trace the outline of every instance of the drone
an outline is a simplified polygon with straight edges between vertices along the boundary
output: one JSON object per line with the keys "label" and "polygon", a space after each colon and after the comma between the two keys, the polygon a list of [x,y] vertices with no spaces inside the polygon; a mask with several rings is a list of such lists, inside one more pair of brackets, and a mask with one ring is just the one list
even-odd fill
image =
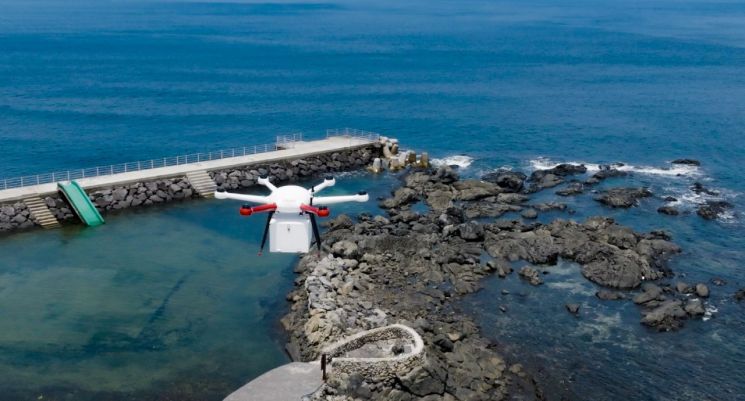
{"label": "drone", "polygon": [[267,212],[268,216],[262,238],[259,253],[261,255],[265,246],[268,234],[270,241],[270,252],[291,253],[306,253],[311,249],[312,239],[321,252],[321,242],[316,217],[328,217],[330,213],[327,205],[349,202],[365,202],[369,200],[369,195],[363,191],[355,195],[318,197],[314,195],[326,188],[334,186],[336,182],[332,176],[327,176],[322,183],[308,189],[300,186],[292,185],[277,187],[270,182],[267,176],[263,175],[258,178],[257,183],[268,188],[272,192],[267,196],[231,193],[226,192],[224,188],[218,188],[215,193],[215,199],[230,199],[257,204],[257,207],[246,204],[242,205],[238,212],[243,216],[250,216],[256,213]]}

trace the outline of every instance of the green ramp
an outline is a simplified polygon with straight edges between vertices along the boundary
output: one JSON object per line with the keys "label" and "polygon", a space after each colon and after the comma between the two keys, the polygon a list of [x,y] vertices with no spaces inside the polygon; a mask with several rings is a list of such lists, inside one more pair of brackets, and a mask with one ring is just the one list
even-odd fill
{"label": "green ramp", "polygon": [[97,226],[104,223],[104,219],[90,200],[88,196],[81,186],[76,181],[72,181],[68,183],[59,182],[58,186],[60,190],[64,195],[72,206],[79,218],[88,226]]}

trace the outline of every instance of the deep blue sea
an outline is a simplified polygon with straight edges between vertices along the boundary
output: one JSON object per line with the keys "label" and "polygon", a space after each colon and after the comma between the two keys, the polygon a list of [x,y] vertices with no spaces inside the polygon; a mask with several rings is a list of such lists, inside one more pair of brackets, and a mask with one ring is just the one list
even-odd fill
{"label": "deep blue sea", "polygon": [[[639,326],[639,309],[628,303],[602,303],[594,299],[595,286],[582,279],[575,265],[555,267],[542,288],[528,287],[516,279],[491,279],[462,306],[509,355],[534,370],[551,399],[594,400],[732,400],[744,398],[745,344],[745,305],[733,302],[732,293],[745,285],[745,175],[745,2],[692,0],[570,1],[335,1],[331,2],[0,0],[0,179],[10,177],[272,142],[277,134],[298,131],[318,136],[327,128],[347,126],[382,132],[448,163],[458,162],[463,175],[474,177],[503,166],[526,171],[560,162],[625,163],[633,175],[603,185],[648,185],[657,196],[628,211],[608,211],[591,200],[592,193],[568,200],[576,214],[545,214],[541,219],[607,214],[638,230],[667,229],[685,252],[671,263],[680,280],[707,282],[716,275],[728,283],[712,289],[706,321],[689,321],[681,332],[658,334]],[[254,257],[257,228],[239,219],[232,204],[204,201],[113,215],[105,227],[28,233],[0,238],[0,399],[178,399],[218,400],[249,378],[286,361],[277,320],[285,310],[284,295],[292,285],[292,256]],[[704,221],[693,213],[670,218],[654,212],[670,194],[686,212],[705,199],[688,188],[698,180],[736,207],[718,221]],[[342,190],[368,189],[382,195],[395,184],[394,178],[352,174],[339,179]],[[673,168],[669,162],[682,156],[702,160],[701,168]],[[579,319],[562,311],[568,301],[582,303]],[[538,196],[553,200],[552,190]]]}

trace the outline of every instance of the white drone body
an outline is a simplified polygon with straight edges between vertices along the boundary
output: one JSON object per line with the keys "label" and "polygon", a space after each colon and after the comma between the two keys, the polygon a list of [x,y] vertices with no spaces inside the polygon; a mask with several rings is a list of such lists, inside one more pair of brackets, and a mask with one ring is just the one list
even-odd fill
{"label": "white drone body", "polygon": [[218,189],[215,193],[216,199],[232,199],[256,204],[260,206],[243,205],[240,210],[241,215],[248,216],[254,213],[263,212],[269,213],[262,240],[259,255],[263,249],[268,233],[270,241],[270,252],[297,253],[304,253],[309,251],[313,237],[319,250],[321,245],[319,233],[315,217],[327,217],[329,212],[326,206],[346,202],[367,202],[370,196],[365,192],[361,192],[355,195],[320,197],[315,196],[316,193],[335,184],[335,179],[329,176],[320,184],[308,189],[294,185],[276,187],[263,175],[256,182],[272,190],[268,196],[264,196],[230,193]]}

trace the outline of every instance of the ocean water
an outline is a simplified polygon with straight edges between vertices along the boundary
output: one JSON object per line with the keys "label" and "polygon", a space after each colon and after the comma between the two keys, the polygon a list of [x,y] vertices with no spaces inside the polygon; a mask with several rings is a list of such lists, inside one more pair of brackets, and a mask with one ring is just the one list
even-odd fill
{"label": "ocean water", "polygon": [[[587,195],[567,200],[576,214],[544,214],[540,219],[606,214],[639,230],[666,228],[685,251],[671,265],[683,281],[694,282],[721,276],[728,285],[712,288],[708,321],[691,321],[678,333],[655,334],[640,326],[635,305],[595,302],[593,286],[582,279],[574,265],[555,267],[542,288],[527,287],[515,279],[493,280],[462,305],[510,355],[532,367],[556,399],[736,399],[745,392],[738,373],[743,370],[745,307],[731,300],[735,289],[745,286],[742,165],[745,148],[745,3],[734,1],[408,1],[254,2],[176,1],[0,1],[0,178],[271,142],[278,133],[300,131],[312,136],[332,127],[349,126],[382,132],[444,161],[463,165],[462,174],[474,177],[503,166],[525,171],[559,162],[624,163],[633,176],[602,185],[648,185],[657,196],[627,211],[603,209]],[[0,387],[22,400],[41,393],[68,397],[165,399],[171,394],[197,394],[196,399],[218,399],[234,385],[286,360],[276,331],[285,292],[292,286],[291,257],[253,258],[254,226],[238,222],[231,204],[204,201],[114,216],[99,230],[70,229],[23,234],[0,239],[0,371]],[[680,209],[691,212],[703,199],[688,188],[698,180],[735,205],[732,213],[716,221],[704,221],[693,213],[670,218],[654,212],[667,194],[677,197]],[[368,187],[384,194],[395,181],[353,174],[343,186],[350,190]],[[687,156],[703,161],[698,169],[672,168],[670,160]],[[580,319],[567,315],[562,306],[569,300],[583,304]],[[499,289],[506,287],[519,296],[503,299]],[[551,190],[537,197],[554,199]]]}

